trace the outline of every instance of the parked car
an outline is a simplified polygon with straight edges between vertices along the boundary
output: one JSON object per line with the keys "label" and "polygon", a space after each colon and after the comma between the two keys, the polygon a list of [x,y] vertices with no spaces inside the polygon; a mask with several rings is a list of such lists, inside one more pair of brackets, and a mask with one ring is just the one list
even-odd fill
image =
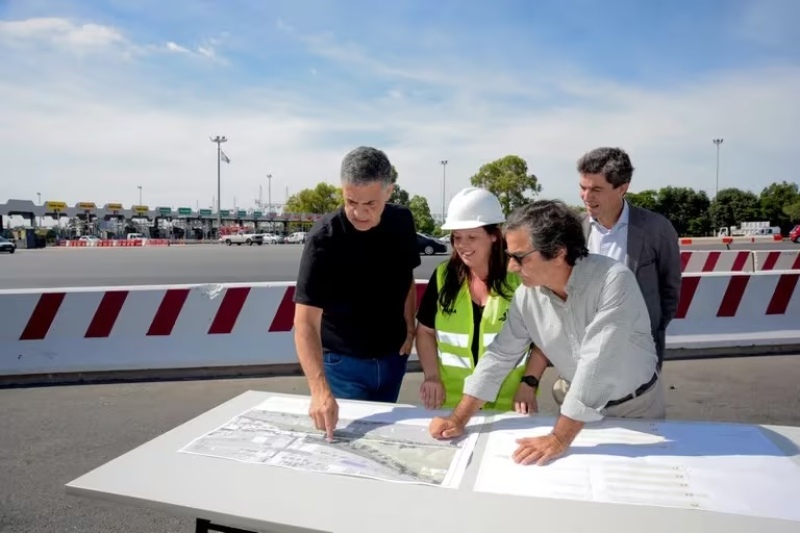
{"label": "parked car", "polygon": [[439,253],[447,253],[448,249],[447,245],[436,239],[417,232],[417,241],[420,254],[429,255],[433,255]]}
{"label": "parked car", "polygon": [[283,244],[284,240],[283,236],[271,233],[266,232],[261,234],[264,244]]}
{"label": "parked car", "polygon": [[16,250],[16,243],[9,240],[3,237],[0,237],[0,252],[9,253],[13,254]]}
{"label": "parked car", "polygon": [[796,243],[800,243],[800,225],[796,225],[789,233],[789,240]]}
{"label": "parked car", "polygon": [[285,243],[290,244],[303,244],[305,241],[307,236],[307,232],[295,232],[286,237]]}
{"label": "parked car", "polygon": [[264,241],[262,235],[250,232],[241,231],[234,234],[224,235],[218,241],[223,242],[229,246],[233,244],[241,245],[246,244],[250,246],[255,243],[255,244],[262,245]]}

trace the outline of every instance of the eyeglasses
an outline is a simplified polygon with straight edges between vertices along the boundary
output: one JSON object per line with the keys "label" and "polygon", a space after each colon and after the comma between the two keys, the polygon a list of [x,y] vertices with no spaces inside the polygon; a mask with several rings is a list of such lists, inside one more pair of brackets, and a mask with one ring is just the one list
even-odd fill
{"label": "eyeglasses", "polygon": [[513,253],[506,250],[505,252],[508,257],[514,260],[521,266],[525,258],[530,255],[536,252],[538,250],[531,250],[527,252],[523,253]]}

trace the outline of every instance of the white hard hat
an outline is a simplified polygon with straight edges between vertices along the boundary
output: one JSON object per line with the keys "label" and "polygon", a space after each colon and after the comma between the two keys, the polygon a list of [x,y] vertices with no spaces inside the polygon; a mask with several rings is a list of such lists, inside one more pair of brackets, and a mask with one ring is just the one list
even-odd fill
{"label": "white hard hat", "polygon": [[505,217],[498,198],[487,190],[482,188],[469,187],[460,191],[454,196],[449,205],[446,220],[441,229],[446,230],[472,229],[492,224],[501,224],[505,222]]}

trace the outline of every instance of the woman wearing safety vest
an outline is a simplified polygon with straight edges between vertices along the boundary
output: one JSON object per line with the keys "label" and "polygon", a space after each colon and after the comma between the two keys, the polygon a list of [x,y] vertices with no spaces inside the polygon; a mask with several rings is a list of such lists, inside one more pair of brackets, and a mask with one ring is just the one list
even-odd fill
{"label": "woman wearing safety vest", "polygon": [[[426,408],[455,407],[461,399],[465,378],[472,374],[476,364],[493,338],[502,328],[514,292],[521,283],[517,275],[507,270],[508,263],[501,226],[506,221],[498,198],[485,189],[470,187],[459,191],[450,202],[443,230],[451,231],[452,256],[437,267],[430,279],[420,304],[417,316],[416,349],[424,374],[424,381],[420,388],[420,398]],[[530,357],[525,355],[504,382],[495,401],[484,404],[484,409],[528,413],[537,411],[536,396],[538,381],[530,375],[537,366],[539,376],[548,363],[537,348]]]}

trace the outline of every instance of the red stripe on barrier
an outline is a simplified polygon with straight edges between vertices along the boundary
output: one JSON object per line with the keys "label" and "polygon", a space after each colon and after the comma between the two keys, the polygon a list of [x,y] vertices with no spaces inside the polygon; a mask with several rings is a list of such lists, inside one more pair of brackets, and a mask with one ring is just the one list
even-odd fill
{"label": "red stripe on barrier", "polygon": [[168,289],[161,302],[148,331],[146,336],[166,336],[170,335],[189,293],[189,289]]}
{"label": "red stripe on barrier", "polygon": [[420,306],[420,304],[424,294],[427,287],[427,283],[422,283],[424,284],[416,284],[416,309],[418,310]]}
{"label": "red stripe on barrier", "polygon": [[293,299],[295,291],[295,286],[289,286],[286,290],[270,326],[269,331],[272,332],[287,332],[292,330],[294,319],[294,309],[295,307]]}
{"label": "red stripe on barrier", "polygon": [[773,270],[780,256],[781,252],[779,251],[770,251],[767,255],[767,257],[764,262],[762,270]]}
{"label": "red stripe on barrier", "polygon": [[681,291],[675,317],[675,319],[681,319],[685,318],[694,296],[700,281],[700,277],[696,276],[684,277],[681,284]]}
{"label": "red stripe on barrier", "polygon": [[767,307],[766,315],[770,315],[785,314],[792,296],[797,284],[800,274],[785,274],[780,276],[772,297]]}
{"label": "red stripe on barrier", "polygon": [[733,275],[730,279],[724,295],[717,312],[717,317],[731,317],[735,316],[742,299],[746,287],[750,279],[750,275]]}
{"label": "red stripe on barrier", "polygon": [[104,293],[99,305],[84,335],[85,338],[104,338],[109,336],[127,297],[129,291],[109,291]]}
{"label": "red stripe on barrier", "polygon": [[750,252],[746,251],[740,251],[737,255],[734,261],[732,268],[733,271],[743,271],[746,263],[750,256]]}
{"label": "red stripe on barrier", "polygon": [[718,251],[710,251],[708,256],[705,261],[701,272],[713,272],[718,261],[722,253]]}
{"label": "red stripe on barrier", "polygon": [[21,335],[19,340],[41,340],[45,338],[50,328],[65,297],[65,293],[44,293],[40,297]]}
{"label": "red stripe on barrier", "polygon": [[250,287],[236,287],[234,288],[228,288],[209,329],[207,334],[230,334],[235,324],[248,296],[250,291]]}
{"label": "red stripe on barrier", "polygon": [[800,269],[800,252],[796,252],[795,260],[794,261],[791,268],[792,270],[796,270]]}
{"label": "red stripe on barrier", "polygon": [[681,272],[684,272],[690,260],[692,253],[691,251],[682,251],[680,255],[681,259]]}

